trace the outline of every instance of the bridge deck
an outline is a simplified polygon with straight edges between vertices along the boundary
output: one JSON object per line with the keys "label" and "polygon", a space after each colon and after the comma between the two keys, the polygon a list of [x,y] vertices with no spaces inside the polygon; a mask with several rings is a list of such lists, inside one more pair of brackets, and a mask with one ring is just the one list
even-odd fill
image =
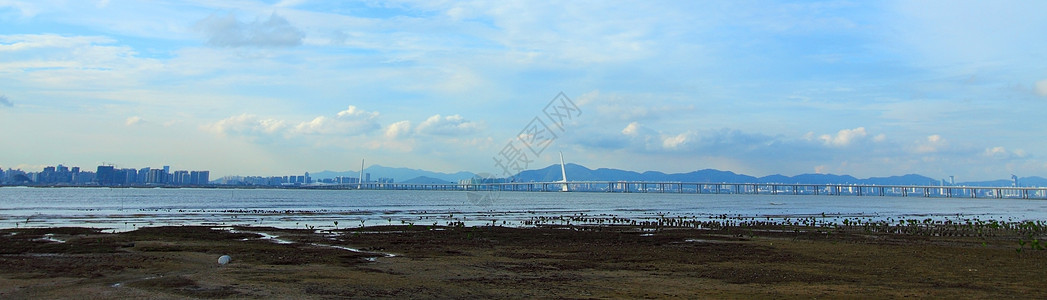
{"label": "bridge deck", "polygon": [[[662,193],[719,194],[814,195],[837,195],[860,196],[941,197],[1047,199],[1047,187],[1003,187],[872,185],[826,184],[737,183],[660,182],[642,181],[572,181],[567,183],[569,191],[576,192]],[[407,190],[462,191],[518,191],[549,192],[560,191],[565,183],[561,182],[516,182],[510,183],[429,184],[407,183],[375,183],[326,185],[308,186],[317,189]]]}

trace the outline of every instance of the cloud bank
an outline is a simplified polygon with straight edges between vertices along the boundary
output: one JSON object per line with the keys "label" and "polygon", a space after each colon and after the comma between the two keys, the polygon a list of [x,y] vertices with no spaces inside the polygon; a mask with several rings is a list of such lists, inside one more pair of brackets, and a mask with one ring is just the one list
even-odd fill
{"label": "cloud bank", "polygon": [[381,127],[376,120],[379,114],[376,112],[368,112],[351,105],[346,110],[338,112],[334,118],[330,118],[325,116],[319,116],[310,121],[300,123],[289,133],[296,134],[344,135],[358,135],[378,129]]}
{"label": "cloud bank", "polygon": [[285,19],[273,13],[267,19],[258,19],[249,23],[239,21],[231,13],[223,16],[212,15],[198,22],[195,27],[207,36],[207,45],[221,47],[291,47],[301,45],[302,41],[305,36],[304,32],[293,26]]}
{"label": "cloud bank", "polygon": [[481,129],[481,123],[466,120],[459,115],[442,116],[438,114],[430,117],[420,124],[416,130],[421,133],[436,135],[450,136],[467,134],[475,132]]}
{"label": "cloud bank", "polygon": [[[280,168],[322,168],[350,152],[413,167],[459,171],[490,167],[489,157],[508,139],[559,90],[572,97],[585,111],[555,142],[580,164],[641,170],[683,171],[712,167],[756,174],[820,171],[868,176],[913,173],[983,177],[1047,173],[1047,162],[1037,153],[1047,142],[1032,137],[1043,135],[1042,116],[1028,112],[1046,109],[1047,87],[1042,56],[1045,2],[884,1],[880,2],[570,2],[400,2],[392,5],[367,1],[193,1],[121,2],[0,0],[0,23],[7,25],[0,37],[0,86],[12,99],[0,98],[0,112],[13,106],[21,111],[0,119],[6,129],[34,123],[34,132],[8,136],[4,140],[30,148],[52,148],[54,142],[72,138],[101,150],[78,153],[25,153],[12,148],[0,154],[0,164],[100,161],[116,156],[195,163],[237,172],[272,164],[223,159],[254,151],[254,158],[286,161]],[[112,140],[157,144],[173,140],[190,147],[215,148],[207,156],[188,157],[175,146],[156,151],[100,144]],[[347,96],[368,108],[345,108]],[[166,126],[174,121],[205,126]],[[126,125],[147,126],[152,130],[129,130]],[[410,153],[389,154],[391,147]],[[38,122],[43,116],[60,121]]]}
{"label": "cloud bank", "polygon": [[287,127],[285,121],[268,118],[262,118],[252,114],[243,114],[223,119],[213,123],[202,126],[201,129],[223,136],[237,135],[248,136],[255,136],[265,134],[272,134],[280,131]]}

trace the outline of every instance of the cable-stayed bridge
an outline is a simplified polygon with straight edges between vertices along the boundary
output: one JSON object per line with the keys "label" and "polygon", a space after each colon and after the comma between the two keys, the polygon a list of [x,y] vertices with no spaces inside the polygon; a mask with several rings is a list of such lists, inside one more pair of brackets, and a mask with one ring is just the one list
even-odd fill
{"label": "cable-stayed bridge", "polygon": [[307,186],[303,188],[350,190],[421,190],[444,191],[481,191],[580,192],[711,194],[785,195],[879,196],[914,197],[963,198],[980,198],[1047,199],[1047,187],[1016,187],[913,185],[864,185],[842,184],[796,184],[774,183],[707,183],[685,182],[633,181],[553,181],[548,182],[471,183],[445,184],[405,183],[362,183],[321,185]]}

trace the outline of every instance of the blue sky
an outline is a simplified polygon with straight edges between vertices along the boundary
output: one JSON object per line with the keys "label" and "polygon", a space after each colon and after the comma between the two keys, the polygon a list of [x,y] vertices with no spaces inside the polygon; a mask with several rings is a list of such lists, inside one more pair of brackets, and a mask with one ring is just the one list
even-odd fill
{"label": "blue sky", "polygon": [[210,169],[216,176],[296,174],[322,170],[356,170],[364,157],[370,164],[444,171],[500,172],[493,160],[561,90],[581,109],[544,153],[530,158],[529,169],[557,163],[560,150],[568,161],[594,167],[681,172],[713,168],[755,175],[829,173],[869,177],[916,173],[961,181],[1047,175],[1047,127],[1042,120],[1047,104],[1047,2],[1041,1],[490,1],[395,1],[391,2],[295,1],[0,1],[0,148],[0,167],[35,171],[48,164],[92,167],[104,162],[130,167],[171,165],[175,169]]}

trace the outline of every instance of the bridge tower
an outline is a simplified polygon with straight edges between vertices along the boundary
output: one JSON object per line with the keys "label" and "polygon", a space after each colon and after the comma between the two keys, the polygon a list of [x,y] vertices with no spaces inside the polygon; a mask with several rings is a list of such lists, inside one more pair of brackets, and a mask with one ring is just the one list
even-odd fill
{"label": "bridge tower", "polygon": [[568,185],[566,176],[565,165],[562,153],[562,151],[559,152],[561,163],[562,180],[561,181],[563,185],[562,186],[561,191],[564,192],[568,192]]}

